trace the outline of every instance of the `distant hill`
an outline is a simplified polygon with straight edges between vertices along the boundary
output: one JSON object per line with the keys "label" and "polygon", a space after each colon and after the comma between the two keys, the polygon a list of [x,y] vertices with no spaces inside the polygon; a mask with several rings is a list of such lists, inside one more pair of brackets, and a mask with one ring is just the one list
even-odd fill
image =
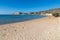
{"label": "distant hill", "polygon": [[60,8],[56,8],[54,9],[50,9],[45,11],[41,11],[41,13],[60,13]]}
{"label": "distant hill", "polygon": [[54,8],[56,9],[51,9],[43,11],[35,12],[24,13],[22,12],[16,12],[13,14],[18,15],[39,15],[49,13],[47,14],[52,13],[60,13],[60,8]]}

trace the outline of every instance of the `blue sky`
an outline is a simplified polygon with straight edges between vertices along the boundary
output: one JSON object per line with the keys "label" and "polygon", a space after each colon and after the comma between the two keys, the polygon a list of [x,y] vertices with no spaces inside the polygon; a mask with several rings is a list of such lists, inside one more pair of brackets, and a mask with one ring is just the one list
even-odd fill
{"label": "blue sky", "polygon": [[46,10],[54,8],[60,8],[60,0],[0,0],[0,14],[12,14],[14,12],[34,12],[39,11]]}

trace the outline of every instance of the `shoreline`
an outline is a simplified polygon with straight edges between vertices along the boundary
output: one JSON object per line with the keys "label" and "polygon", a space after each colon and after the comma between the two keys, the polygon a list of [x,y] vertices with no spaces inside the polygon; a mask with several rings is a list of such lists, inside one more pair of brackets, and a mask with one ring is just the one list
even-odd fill
{"label": "shoreline", "polygon": [[15,22],[4,24],[0,24],[2,25],[6,25],[11,24],[20,23],[32,21],[37,20],[41,20],[46,18],[48,17],[42,17],[44,18],[40,18],[29,20],[17,22]]}
{"label": "shoreline", "polygon": [[[60,33],[60,25],[59,27],[60,23],[60,16],[59,18],[51,17],[47,17],[45,18],[33,20],[22,22],[15,23],[3,25],[0,25],[0,40],[60,40],[60,35],[59,37]],[[58,24],[58,22],[59,22],[59,23]]]}
{"label": "shoreline", "polygon": [[[31,16],[27,16],[26,15],[24,16],[24,15],[21,15],[21,16],[8,16],[6,17],[6,15],[4,17],[1,16],[0,18],[2,19],[0,20],[0,25],[11,24],[11,23],[25,22],[25,21],[35,20],[36,19],[44,18],[45,16],[37,16],[37,15],[36,16],[34,15],[34,16],[31,15]],[[2,17],[2,18],[1,17]],[[5,18],[4,18],[5,17]],[[8,18],[9,17],[9,18]],[[12,17],[12,18],[11,17]],[[13,19],[12,19],[13,18]]]}

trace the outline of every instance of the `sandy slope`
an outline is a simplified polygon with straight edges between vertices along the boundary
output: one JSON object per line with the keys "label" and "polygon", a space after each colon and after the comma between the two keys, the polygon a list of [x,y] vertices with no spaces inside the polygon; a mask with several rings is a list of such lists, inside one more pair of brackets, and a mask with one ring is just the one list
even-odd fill
{"label": "sandy slope", "polygon": [[59,18],[50,17],[52,18],[47,17],[47,18],[38,19],[29,21],[21,22],[9,24],[4,25],[0,25],[0,40],[60,40],[60,18],[58,17]]}

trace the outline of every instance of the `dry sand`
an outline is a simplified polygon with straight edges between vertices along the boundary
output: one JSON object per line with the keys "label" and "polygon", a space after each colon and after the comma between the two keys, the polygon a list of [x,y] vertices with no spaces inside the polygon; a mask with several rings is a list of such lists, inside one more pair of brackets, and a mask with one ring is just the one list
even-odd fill
{"label": "dry sand", "polygon": [[51,18],[47,17],[48,18],[37,19],[23,22],[14,23],[2,25],[0,25],[0,40],[60,40],[60,17],[56,18],[52,17]]}

